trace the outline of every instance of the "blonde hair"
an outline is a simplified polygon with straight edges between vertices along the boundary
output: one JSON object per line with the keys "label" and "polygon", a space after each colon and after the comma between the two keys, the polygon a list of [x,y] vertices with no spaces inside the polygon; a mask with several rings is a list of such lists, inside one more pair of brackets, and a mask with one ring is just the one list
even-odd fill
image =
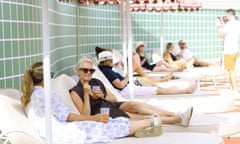
{"label": "blonde hair", "polygon": [[93,65],[94,65],[93,61],[89,58],[87,57],[89,56],[86,56],[78,60],[77,64],[75,66],[75,71],[76,75],[79,69],[80,68],[81,68],[83,63],[86,62],[88,62],[92,64]]}
{"label": "blonde hair", "polygon": [[21,104],[23,108],[27,108],[26,107],[29,103],[31,99],[32,98],[30,98],[34,88],[34,85],[38,84],[43,81],[43,63],[41,62],[36,62],[29,68],[31,69],[27,69],[24,73],[22,84],[22,89],[21,87],[22,93],[21,100]]}

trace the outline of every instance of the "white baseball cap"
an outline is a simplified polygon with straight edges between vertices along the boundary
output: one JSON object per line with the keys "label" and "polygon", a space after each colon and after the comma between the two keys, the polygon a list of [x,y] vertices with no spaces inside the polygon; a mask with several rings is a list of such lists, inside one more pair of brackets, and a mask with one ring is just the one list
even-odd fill
{"label": "white baseball cap", "polygon": [[138,43],[137,41],[136,48],[138,48],[140,46],[144,46],[145,47],[146,46],[144,42],[143,41],[139,41]]}
{"label": "white baseball cap", "polygon": [[102,62],[106,60],[110,60],[113,59],[113,53],[110,51],[103,51],[99,53],[98,58],[98,62]]}

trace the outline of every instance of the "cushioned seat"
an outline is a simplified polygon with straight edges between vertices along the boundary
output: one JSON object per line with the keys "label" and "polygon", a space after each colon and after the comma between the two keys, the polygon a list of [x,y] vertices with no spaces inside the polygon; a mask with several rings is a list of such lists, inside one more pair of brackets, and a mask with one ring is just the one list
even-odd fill
{"label": "cushioned seat", "polygon": [[69,76],[66,75],[66,74],[62,74],[56,77],[56,78],[52,80],[51,84],[51,88],[55,91],[60,95],[62,100],[67,107],[69,107],[70,110],[76,113],[79,113],[72,100],[70,96],[69,89],[73,88],[76,84],[77,84],[75,80]]}
{"label": "cushioned seat", "polygon": [[220,137],[208,134],[198,133],[175,133],[177,132],[171,133],[166,133],[164,132],[161,136],[157,137],[141,138],[136,138],[132,137],[119,139],[112,141],[111,144],[123,144],[127,143],[136,144],[148,144],[146,143],[153,144],[224,144],[224,142],[222,138]]}
{"label": "cushioned seat", "polygon": [[[0,97],[0,112],[1,116],[0,127],[1,132],[2,130],[2,135],[6,135],[8,140],[13,144],[44,144],[43,139],[39,138],[38,136],[31,124],[31,122],[27,117],[24,112],[20,104],[20,99],[15,99],[20,97],[20,95],[16,95],[17,93],[20,94],[21,92],[17,90],[13,89],[12,90],[8,90],[8,93],[6,93],[5,94],[6,90],[3,95],[1,92]],[[12,98],[15,97],[17,97],[16,98]]]}

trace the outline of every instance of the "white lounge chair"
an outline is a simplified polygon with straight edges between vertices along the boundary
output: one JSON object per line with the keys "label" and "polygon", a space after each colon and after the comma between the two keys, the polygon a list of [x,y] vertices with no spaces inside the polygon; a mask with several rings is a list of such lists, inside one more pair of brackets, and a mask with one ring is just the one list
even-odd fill
{"label": "white lounge chair", "polygon": [[1,130],[0,139],[0,143],[3,142],[9,142],[12,144],[44,144],[44,140],[40,137],[39,137],[34,129],[31,124],[31,122],[27,117],[24,112],[20,104],[20,96],[21,92],[19,90],[13,89],[1,89],[0,96],[0,113],[1,117],[0,124],[0,132]]}
{"label": "white lounge chair", "polygon": [[[20,95],[16,95],[16,93],[21,93],[20,91],[13,89],[7,89],[8,93],[0,94],[0,112],[1,116],[0,127],[1,132],[0,135],[0,143],[23,144],[45,144],[44,139],[38,136],[31,124],[31,122],[26,116],[22,108],[21,107],[19,99]],[[150,143],[156,144],[164,142],[172,142],[168,144],[172,144],[177,141],[179,144],[186,144],[195,143],[196,138],[199,143],[210,144],[223,144],[223,140],[221,137],[215,136],[209,134],[187,133],[170,133],[164,132],[162,136],[150,138],[144,138],[140,139],[134,138],[124,138],[113,141],[109,143],[127,143],[129,142],[139,144],[147,142],[152,142]],[[71,81],[70,79],[63,76],[62,80],[63,79]],[[11,98],[15,96],[18,98]]]}
{"label": "white lounge chair", "polygon": [[[233,113],[213,114],[200,114],[196,113],[195,109],[197,109],[198,108],[194,108],[194,112],[190,126],[186,128],[180,126],[172,125],[163,125],[163,128],[165,132],[194,132],[211,133],[222,136],[229,136],[233,134],[238,133],[240,132],[240,113]],[[174,103],[169,106],[169,103],[165,104],[165,109],[173,111],[177,111],[182,108],[186,106],[186,103],[184,103],[185,99],[179,99],[174,101],[176,102]],[[209,102],[209,103],[205,101],[209,99],[204,99],[206,100],[201,102],[203,102],[202,107],[199,106],[199,109],[204,108],[205,110],[210,109],[212,108],[210,107],[214,107],[214,103],[210,103],[217,99],[215,99]],[[161,103],[164,105],[165,100],[152,100],[154,101],[160,105]],[[174,104],[182,103],[184,104],[178,107],[174,106]],[[61,79],[63,80],[61,83],[65,82],[66,84],[67,79]],[[193,101],[189,100],[188,106]],[[172,105],[175,108],[171,108]],[[107,85],[104,82],[105,86]],[[119,96],[122,100],[121,96]],[[65,91],[68,91],[68,87],[67,90]],[[219,107],[220,109],[220,104]]]}

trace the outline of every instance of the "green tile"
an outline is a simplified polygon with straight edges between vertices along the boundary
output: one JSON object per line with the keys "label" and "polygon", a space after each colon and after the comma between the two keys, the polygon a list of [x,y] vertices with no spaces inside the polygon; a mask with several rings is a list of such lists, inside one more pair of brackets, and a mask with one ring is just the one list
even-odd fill
{"label": "green tile", "polygon": [[13,20],[17,20],[17,6],[15,5],[11,5],[11,19]]}
{"label": "green tile", "polygon": [[11,52],[12,54],[11,42],[7,41],[5,42],[4,43],[5,48],[4,46],[5,53],[5,57],[12,57],[12,56]]}
{"label": "green tile", "polygon": [[18,47],[18,41],[14,41],[12,42],[13,56],[17,57],[15,56],[19,56]]}
{"label": "green tile", "polygon": [[18,59],[14,61],[13,62],[13,73],[14,75],[18,75],[19,73],[19,60]]}
{"label": "green tile", "polygon": [[4,80],[0,80],[0,88],[5,88],[5,81]]}
{"label": "green tile", "polygon": [[4,19],[6,20],[10,20],[10,5],[6,3],[4,3],[2,8],[3,8]]}
{"label": "green tile", "polygon": [[16,89],[20,89],[18,90],[22,89],[19,87],[22,87],[18,84],[21,84],[21,78],[17,77],[18,78],[14,78],[14,83],[13,87]]}
{"label": "green tile", "polygon": [[[0,39],[3,39],[4,38],[3,29],[3,23],[0,23]],[[0,13],[0,15],[1,15],[1,14]]]}
{"label": "green tile", "polygon": [[5,66],[6,76],[11,76],[13,74],[12,71],[12,60],[5,60]]}
{"label": "green tile", "polygon": [[4,47],[3,49],[3,42],[0,42],[0,59],[3,58],[3,53],[4,55],[3,51]]}
{"label": "green tile", "polygon": [[18,20],[24,20],[24,17],[23,12],[24,6],[20,5],[18,5],[17,8],[17,14]]}
{"label": "green tile", "polygon": [[9,88],[13,88],[13,79],[7,79],[6,82],[6,87]]}
{"label": "green tile", "polygon": [[10,28],[11,30],[10,23],[9,22],[5,22],[3,25],[4,29],[4,36],[6,39],[11,38]]}
{"label": "green tile", "polygon": [[12,30],[11,37],[14,38],[18,38],[18,24],[16,23],[11,23],[10,28],[11,26],[11,32]]}

